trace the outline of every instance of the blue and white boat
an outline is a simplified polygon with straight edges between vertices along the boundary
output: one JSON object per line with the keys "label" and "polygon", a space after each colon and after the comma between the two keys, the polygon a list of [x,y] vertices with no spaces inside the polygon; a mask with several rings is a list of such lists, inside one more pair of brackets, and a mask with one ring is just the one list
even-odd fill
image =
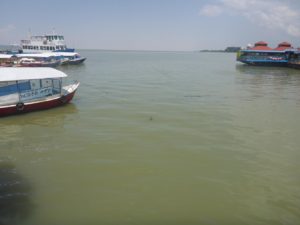
{"label": "blue and white boat", "polygon": [[86,57],[83,57],[79,55],[81,54],[74,52],[56,52],[55,55],[58,56],[62,57],[62,65],[77,65],[83,63],[86,59]]}
{"label": "blue and white boat", "polygon": [[51,34],[47,35],[37,36],[32,36],[28,39],[21,40],[21,47],[24,53],[32,53],[51,52],[73,52],[76,50],[73,48],[68,48],[65,41],[64,36],[55,34]]}

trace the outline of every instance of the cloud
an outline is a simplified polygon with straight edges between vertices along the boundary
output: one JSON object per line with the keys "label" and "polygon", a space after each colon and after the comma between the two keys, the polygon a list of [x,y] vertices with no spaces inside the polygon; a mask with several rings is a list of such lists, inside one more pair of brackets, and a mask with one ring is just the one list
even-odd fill
{"label": "cloud", "polygon": [[222,13],[232,14],[233,13],[239,16],[245,17],[250,21],[255,24],[259,26],[265,27],[269,29],[275,29],[283,31],[292,36],[300,37],[300,11],[294,8],[286,2],[275,0],[263,0],[265,1],[257,0],[219,0],[219,2],[215,4],[210,4],[206,5],[200,10],[200,14],[204,16],[216,16]]}
{"label": "cloud", "polygon": [[222,8],[220,6],[216,5],[205,5],[200,11],[200,15],[212,17],[213,16],[217,16],[221,14],[222,12]]}
{"label": "cloud", "polygon": [[7,25],[3,27],[0,27],[0,35],[3,36],[7,35],[9,33],[14,30],[15,30],[15,26],[11,24]]}

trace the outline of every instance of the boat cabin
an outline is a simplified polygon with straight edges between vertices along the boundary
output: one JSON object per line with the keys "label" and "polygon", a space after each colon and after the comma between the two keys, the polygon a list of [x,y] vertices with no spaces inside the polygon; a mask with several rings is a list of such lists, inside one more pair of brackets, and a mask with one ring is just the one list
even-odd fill
{"label": "boat cabin", "polygon": [[23,102],[35,101],[39,99],[46,98],[50,96],[60,95],[62,90],[62,78],[68,76],[60,71],[49,68],[2,68],[0,71],[0,106],[6,105],[15,104],[19,102]]}
{"label": "boat cabin", "polygon": [[54,35],[33,36],[30,37],[30,39],[21,40],[21,46],[23,51],[32,53],[33,52],[44,52],[63,51],[67,51],[74,52],[74,49],[67,48],[64,38],[64,36],[60,35],[56,35],[52,34]]}

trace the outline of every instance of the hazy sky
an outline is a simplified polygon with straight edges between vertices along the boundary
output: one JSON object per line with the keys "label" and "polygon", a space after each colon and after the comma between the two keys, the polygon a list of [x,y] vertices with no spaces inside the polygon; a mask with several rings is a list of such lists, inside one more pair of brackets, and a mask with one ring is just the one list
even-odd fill
{"label": "hazy sky", "polygon": [[267,41],[272,48],[280,42],[285,41],[291,42],[295,47],[300,47],[300,0],[79,0],[53,0],[49,1],[39,0],[14,0],[0,0],[0,44],[16,44],[22,39],[27,38],[30,29],[33,35],[51,34],[54,27],[56,33],[64,35],[69,47],[89,49],[152,50],[188,50],[211,49],[223,49],[228,46],[242,46],[262,40]]}

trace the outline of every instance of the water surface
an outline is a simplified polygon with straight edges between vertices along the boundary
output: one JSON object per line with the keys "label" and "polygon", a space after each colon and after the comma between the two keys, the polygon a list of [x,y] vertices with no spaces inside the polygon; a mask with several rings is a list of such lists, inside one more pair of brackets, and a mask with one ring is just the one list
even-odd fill
{"label": "water surface", "polygon": [[[186,224],[248,224],[254,225],[299,224],[300,218],[300,138],[300,70],[277,68],[244,66],[235,62],[235,54],[207,53],[133,52],[103,51],[80,51],[88,59],[82,66],[68,66],[58,68],[82,83],[72,103],[64,107],[18,116],[0,118],[0,158],[5,162],[9,161],[18,175],[14,180],[26,180],[30,189],[26,189],[27,199],[22,208],[31,208],[25,216],[17,220],[19,225],[90,224],[123,225]],[[19,215],[15,211],[8,215]]]}

